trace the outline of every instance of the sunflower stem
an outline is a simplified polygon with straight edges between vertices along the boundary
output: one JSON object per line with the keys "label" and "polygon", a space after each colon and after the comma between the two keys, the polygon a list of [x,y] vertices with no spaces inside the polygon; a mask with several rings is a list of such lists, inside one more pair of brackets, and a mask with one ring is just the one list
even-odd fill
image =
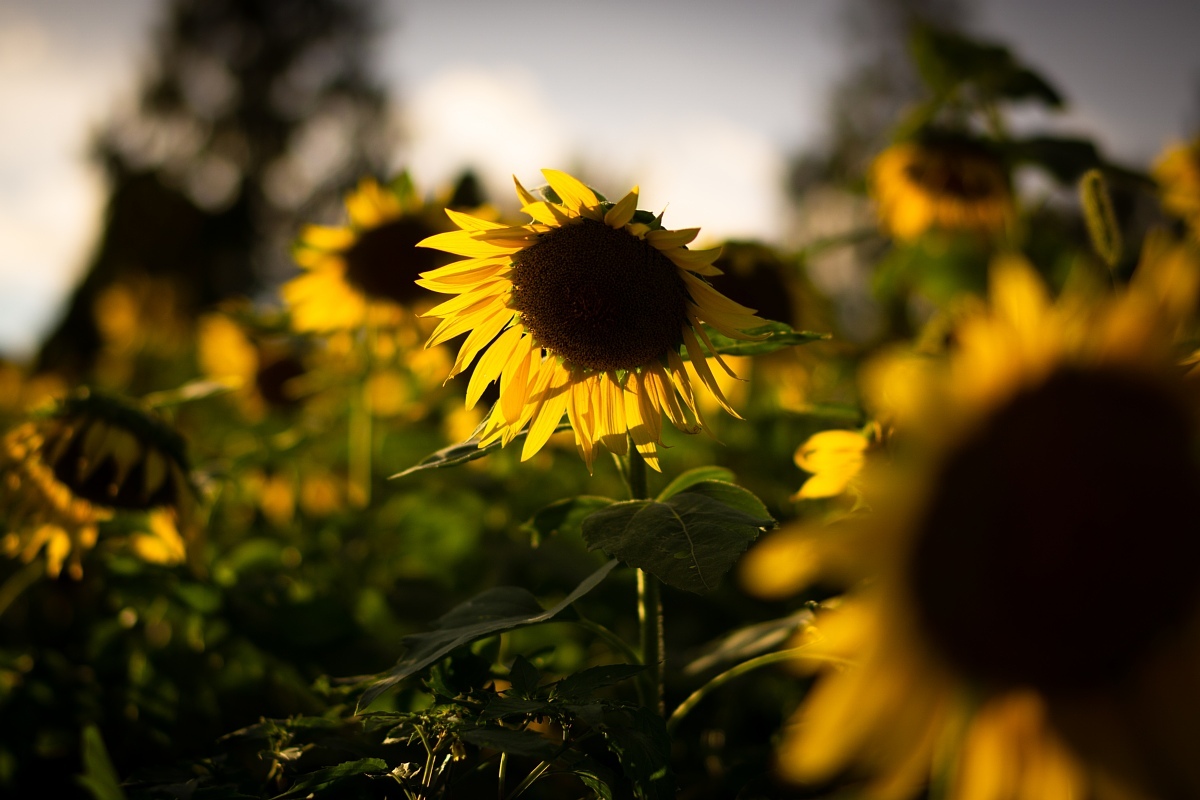
{"label": "sunflower stem", "polygon": [[[646,669],[644,674],[645,696],[650,706],[661,715],[665,714],[663,683],[664,639],[664,628],[660,582],[656,577],[639,568],[637,572],[638,600],[639,639],[642,662]],[[629,444],[628,477],[631,500],[643,500],[649,498],[646,464],[631,438]]]}

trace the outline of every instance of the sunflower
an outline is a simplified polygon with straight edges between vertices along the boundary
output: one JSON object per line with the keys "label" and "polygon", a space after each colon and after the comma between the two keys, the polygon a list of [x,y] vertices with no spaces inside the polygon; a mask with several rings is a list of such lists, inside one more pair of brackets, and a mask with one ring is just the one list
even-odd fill
{"label": "sunflower", "polygon": [[197,362],[205,375],[230,387],[235,393],[238,404],[247,417],[255,421],[261,420],[269,410],[291,410],[299,404],[298,385],[308,370],[289,342],[277,337],[254,336],[230,316],[223,313],[210,313],[202,316],[197,322]]}
{"label": "sunflower", "polygon": [[1200,737],[1200,537],[1195,536],[1194,500],[1200,490],[1196,388],[1177,365],[1172,339],[1178,323],[1194,309],[1173,301],[1163,289],[1180,281],[1159,259],[1144,259],[1127,291],[1099,303],[1069,292],[1053,304],[1029,265],[1012,257],[994,264],[990,306],[962,321],[943,365],[921,371],[920,413],[897,419],[905,447],[895,466],[865,476],[874,511],[846,530],[793,537],[825,577],[837,576],[853,587],[836,608],[817,618],[824,639],[810,647],[815,660],[853,665],[824,672],[785,734],[778,760],[784,776],[804,783],[849,773],[869,776],[870,795],[915,797],[931,777],[952,800],[1057,800],[1064,798],[1194,797],[1200,794],[1200,771],[1194,758]]}
{"label": "sunflower", "polygon": [[1200,135],[1187,143],[1176,144],[1166,149],[1153,165],[1153,176],[1160,186],[1161,201],[1165,210],[1185,221],[1195,237],[1200,238]]}
{"label": "sunflower", "polygon": [[413,284],[418,275],[446,262],[435,253],[413,247],[418,241],[447,228],[441,213],[423,202],[406,176],[402,175],[386,187],[368,176],[344,198],[348,224],[336,227],[311,224],[303,229],[292,255],[303,273],[282,286],[282,297],[290,309],[294,329],[304,332],[328,332],[360,328],[365,324],[390,327],[410,318],[411,307],[425,296]]}
{"label": "sunflower", "polygon": [[566,172],[543,170],[550,187],[539,201],[516,180],[516,192],[532,222],[512,227],[447,210],[460,230],[430,237],[420,244],[466,258],[423,275],[418,284],[433,291],[457,295],[427,312],[442,320],[427,343],[427,348],[469,331],[449,376],[461,373],[480,355],[467,389],[466,406],[473,407],[489,383],[500,380],[499,398],[484,421],[480,446],[499,441],[506,444],[529,425],[521,456],[524,461],[542,448],[566,412],[580,453],[591,470],[597,443],[616,454],[625,454],[631,437],[637,450],[655,470],[663,413],[681,431],[693,433],[706,427],[682,355],[685,351],[702,383],[724,409],[736,417],[709,367],[702,341],[720,367],[733,374],[712,345],[702,323],[731,338],[750,339],[743,331],[764,324],[752,311],[715,291],[703,277],[720,273],[712,266],[721,249],[689,250],[699,229],[666,230],[655,216],[637,210],[637,187],[614,205]]}
{"label": "sunflower", "polygon": [[1014,209],[1008,174],[1001,159],[981,142],[963,137],[933,137],[923,141],[908,141],[896,144],[883,151],[872,165],[869,178],[871,191],[877,203],[877,213],[884,228],[897,239],[912,240],[931,230],[972,232],[991,236],[1003,233],[1012,221]]}
{"label": "sunflower", "polygon": [[149,413],[115,397],[88,392],[80,392],[62,401],[53,412],[23,423],[7,433],[0,445],[0,508],[9,529],[0,546],[5,554],[28,562],[44,551],[48,574],[56,578],[69,558],[68,573],[80,577],[82,555],[97,544],[101,524],[114,518],[116,512],[152,512],[146,519],[150,535],[178,550],[180,536],[171,521],[174,538],[169,537],[163,511],[169,511],[173,519],[187,519],[195,501],[195,489],[187,475],[183,441],[175,431]]}

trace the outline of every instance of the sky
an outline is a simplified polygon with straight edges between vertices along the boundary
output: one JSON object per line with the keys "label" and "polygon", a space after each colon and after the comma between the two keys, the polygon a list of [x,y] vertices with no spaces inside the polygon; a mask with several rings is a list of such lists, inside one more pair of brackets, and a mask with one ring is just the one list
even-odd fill
{"label": "sky", "polygon": [[[401,112],[394,164],[409,168],[420,185],[432,188],[471,164],[497,198],[511,193],[511,175],[536,186],[539,168],[583,169],[610,182],[596,187],[613,196],[639,184],[644,209],[664,210],[669,227],[701,227],[709,237],[778,238],[785,219],[782,181],[788,155],[819,141],[830,91],[853,55],[839,28],[839,0],[505,0],[383,0],[376,73]],[[1,0],[0,5],[0,279],[0,354],[27,356],[57,316],[99,233],[106,187],[86,156],[89,136],[115,108],[130,106],[163,0]],[[1069,114],[1031,121],[1097,138],[1109,157],[1142,167],[1165,145],[1200,127],[1200,2],[1188,0],[1091,0],[1082,16],[1074,0],[975,0],[970,27],[980,35],[1000,40],[1051,79],[1069,99]]]}

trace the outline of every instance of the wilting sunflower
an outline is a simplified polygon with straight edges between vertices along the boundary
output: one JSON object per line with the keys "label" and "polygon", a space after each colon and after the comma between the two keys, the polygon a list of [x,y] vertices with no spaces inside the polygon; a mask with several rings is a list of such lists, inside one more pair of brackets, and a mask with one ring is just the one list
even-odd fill
{"label": "wilting sunflower", "polygon": [[1185,220],[1195,237],[1200,238],[1200,135],[1188,143],[1172,145],[1158,158],[1153,168],[1153,174],[1160,187],[1162,205],[1166,211]]}
{"label": "wilting sunflower", "polygon": [[[421,245],[462,256],[466,259],[424,274],[418,284],[433,291],[457,295],[427,313],[443,319],[426,345],[432,346],[469,331],[450,374],[460,374],[480,355],[467,389],[467,407],[473,407],[488,384],[499,379],[500,396],[484,423],[480,443],[508,442],[529,425],[521,459],[529,458],[544,445],[566,412],[581,454],[590,470],[597,443],[617,454],[626,454],[628,437],[655,470],[663,413],[681,431],[696,432],[705,426],[681,355],[685,350],[700,379],[725,410],[737,417],[721,392],[700,343],[716,354],[702,322],[730,338],[749,339],[743,331],[764,324],[751,310],[715,291],[703,277],[719,273],[712,265],[720,249],[688,250],[699,229],[666,230],[655,216],[637,210],[637,187],[614,205],[575,178],[555,170],[542,171],[549,185],[545,200],[538,200],[517,181],[516,190],[531,223],[511,227],[448,210],[460,230],[429,237]],[[719,354],[714,360],[732,374]]]}
{"label": "wilting sunflower", "polygon": [[913,239],[930,230],[957,231],[991,235],[1002,234],[1013,218],[1014,209],[1008,174],[1001,159],[982,143],[967,137],[931,137],[922,141],[907,141],[893,145],[879,154],[870,170],[870,187],[877,204],[877,213],[884,228],[899,240]]}
{"label": "wilting sunflower", "polygon": [[294,329],[301,331],[326,332],[358,328],[365,324],[394,325],[410,317],[413,304],[426,297],[413,283],[419,274],[445,263],[446,259],[433,252],[414,247],[420,240],[447,228],[439,207],[425,204],[405,174],[385,186],[370,177],[362,179],[356,189],[345,197],[347,224],[340,226],[309,225],[302,230],[292,256],[304,272],[283,286],[282,295],[291,312]]}
{"label": "wilting sunflower", "polygon": [[[0,511],[6,519],[8,534],[3,541],[4,554],[29,561],[44,551],[49,575],[57,576],[69,557],[69,574],[78,578],[82,555],[96,545],[101,524],[122,511],[142,512],[168,509],[178,518],[188,516],[195,500],[195,490],[187,474],[182,438],[172,429],[146,411],[114,397],[82,391],[61,402],[56,410],[16,427],[5,436],[0,454],[3,484],[0,488]],[[151,534],[163,533],[163,519],[151,518]]]}
{"label": "wilting sunflower", "polygon": [[953,800],[1039,800],[1200,796],[1200,613],[1200,537],[1196,536],[1194,505],[1199,489],[1197,390],[1177,366],[1172,339],[1177,322],[1194,309],[1171,301],[1165,289],[1181,280],[1147,258],[1121,296],[1097,302],[1068,294],[1051,304],[1040,280],[1023,261],[994,264],[990,307],[962,321],[943,368],[924,370],[923,412],[899,422],[905,453],[887,474],[868,473],[873,511],[864,525],[805,538],[809,557],[822,561],[824,577],[838,576],[853,587],[838,608],[817,619],[825,640],[811,647],[814,658],[853,665],[823,674],[786,733],[778,758],[782,774],[799,781],[821,781],[840,774],[867,778],[870,796],[913,798],[931,778]]}

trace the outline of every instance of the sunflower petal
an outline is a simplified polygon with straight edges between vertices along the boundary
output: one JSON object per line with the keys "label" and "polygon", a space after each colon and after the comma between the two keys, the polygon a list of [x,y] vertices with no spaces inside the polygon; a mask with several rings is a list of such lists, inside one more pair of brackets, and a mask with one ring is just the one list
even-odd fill
{"label": "sunflower petal", "polygon": [[[645,238],[652,245],[660,250],[667,250],[682,247],[693,241],[699,233],[699,227],[674,230],[655,230],[648,232]],[[702,252],[708,251],[683,251],[689,253]],[[720,250],[718,247],[718,255]]]}
{"label": "sunflower petal", "polygon": [[477,231],[490,230],[508,227],[505,224],[480,218],[447,208],[445,212],[452,222],[453,222],[461,229],[467,231]]}
{"label": "sunflower petal", "polygon": [[548,384],[539,400],[538,408],[534,415],[522,449],[521,460],[526,460],[538,452],[551,437],[567,408],[570,397],[570,371],[556,363],[546,368],[551,372]]}
{"label": "sunflower petal", "polygon": [[639,187],[635,186],[631,191],[616,204],[606,212],[604,219],[605,224],[615,229],[621,229],[630,222],[636,212],[639,193]]}
{"label": "sunflower petal", "polygon": [[494,242],[483,241],[476,237],[480,234],[462,230],[441,233],[428,237],[419,242],[415,246],[435,249],[457,255],[475,257],[484,256],[494,256],[514,253],[523,248],[524,244],[502,244]]}
{"label": "sunflower petal", "polygon": [[466,394],[466,408],[470,409],[474,407],[485,390],[488,384],[498,379],[525,330],[519,325],[513,325],[503,331],[497,339],[482,354],[470,378]]}
{"label": "sunflower petal", "polygon": [[530,363],[532,357],[532,336],[523,336],[518,342],[502,371],[501,379],[500,408],[504,420],[510,424],[515,423],[520,417],[529,393]]}
{"label": "sunflower petal", "polygon": [[712,372],[707,363],[706,353],[702,350],[690,326],[684,325],[682,329],[684,341],[693,366],[697,374],[721,407],[728,413],[738,419],[742,419],[740,415],[734,410],[722,392]]}
{"label": "sunflower petal", "polygon": [[566,207],[577,215],[599,219],[598,211],[599,201],[593,190],[574,177],[564,172],[551,169],[543,169],[542,174]]}

